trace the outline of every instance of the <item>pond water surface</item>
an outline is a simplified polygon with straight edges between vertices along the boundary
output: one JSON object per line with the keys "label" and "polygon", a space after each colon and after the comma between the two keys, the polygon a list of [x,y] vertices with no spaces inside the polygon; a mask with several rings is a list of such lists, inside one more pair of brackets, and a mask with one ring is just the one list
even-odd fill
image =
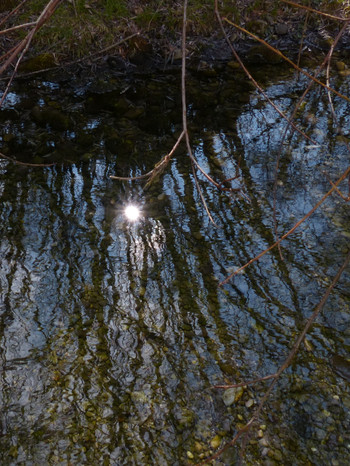
{"label": "pond water surface", "polygon": [[[178,465],[198,463],[230,439],[250,417],[268,386],[260,383],[230,395],[212,385],[251,380],[275,372],[284,361],[300,331],[340,267],[349,248],[350,216],[347,204],[335,194],[282,245],[283,262],[275,249],[222,287],[217,285],[231,273],[274,242],[273,191],[276,159],[285,122],[236,71],[226,70],[224,74],[192,77],[188,82],[189,127],[193,151],[202,167],[218,181],[237,176],[229,185],[242,191],[221,192],[199,175],[200,186],[217,226],[210,223],[200,200],[184,145],[179,148],[163,175],[144,191],[145,183],[110,180],[110,175],[133,176],[148,172],[172,147],[181,131],[181,109],[178,74],[151,75],[130,80],[96,79],[82,83],[35,80],[17,83],[0,114],[2,153],[26,162],[57,163],[49,167],[27,167],[0,160],[0,378],[0,456],[4,465],[60,464],[65,465]],[[270,397],[246,448],[244,464],[348,465],[350,445],[349,383],[350,331],[349,270],[345,271],[294,361]],[[335,97],[334,104],[344,136],[331,121],[327,95],[315,88],[296,121],[317,143],[313,144],[294,133],[282,154],[276,200],[279,235],[289,230],[330,189],[328,175],[334,182],[350,163],[345,141],[350,134],[348,105]],[[278,68],[259,71],[266,93],[288,114],[306,85],[285,70]],[[214,464],[237,465],[239,448],[230,448]],[[141,208],[141,220],[128,222],[123,212],[129,202]],[[349,77],[331,82],[341,93],[349,95]]]}

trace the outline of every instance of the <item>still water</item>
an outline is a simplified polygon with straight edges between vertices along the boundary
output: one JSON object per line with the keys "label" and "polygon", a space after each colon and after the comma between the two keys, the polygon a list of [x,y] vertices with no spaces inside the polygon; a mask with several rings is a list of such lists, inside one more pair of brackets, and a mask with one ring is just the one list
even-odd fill
{"label": "still water", "polygon": [[[56,163],[48,167],[27,167],[0,160],[0,378],[0,453],[2,465],[173,465],[196,464],[233,437],[252,414],[267,386],[259,383],[229,397],[212,385],[247,381],[275,372],[285,359],[293,343],[343,261],[349,248],[350,216],[347,204],[335,194],[282,245],[283,262],[276,249],[220,288],[218,282],[274,242],[273,199],[275,164],[285,123],[236,71],[228,69],[222,75],[194,76],[188,82],[189,128],[194,153],[202,167],[219,182],[232,177],[233,193],[220,192],[199,175],[200,186],[217,226],[211,224],[202,206],[185,149],[182,145],[161,177],[145,190],[145,183],[110,180],[110,175],[137,176],[148,171],[171,149],[181,131],[179,75],[168,74],[134,78],[130,82],[109,77],[80,82],[31,80],[17,83],[0,115],[2,152],[25,162]],[[349,378],[350,336],[350,273],[346,270],[294,361],[270,397],[247,447],[244,464],[347,465],[350,452]],[[349,107],[337,97],[334,102],[343,136],[331,121],[327,95],[315,88],[296,121],[312,138],[315,145],[295,134],[284,143],[276,195],[279,235],[289,230],[331,188],[326,174],[335,181],[348,165]],[[284,69],[258,71],[267,94],[288,114],[306,85]],[[232,447],[214,464],[236,465],[239,451]],[[129,203],[141,208],[141,217],[133,223],[123,213]],[[336,78],[332,83],[343,94],[349,94],[349,78]]]}

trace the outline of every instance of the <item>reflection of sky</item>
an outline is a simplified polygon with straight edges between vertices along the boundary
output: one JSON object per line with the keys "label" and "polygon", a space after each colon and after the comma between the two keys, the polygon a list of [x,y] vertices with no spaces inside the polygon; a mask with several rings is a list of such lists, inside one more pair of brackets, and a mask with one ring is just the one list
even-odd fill
{"label": "reflection of sky", "polygon": [[[316,198],[326,192],[327,184],[321,170],[328,171],[331,158],[337,157],[336,152],[342,151],[340,143],[334,152],[332,140],[328,139],[329,131],[327,118],[321,118],[327,111],[327,96],[323,95],[323,100],[319,98],[318,92],[315,92],[304,110],[305,114],[311,114],[315,116],[315,127],[313,127],[310,135],[318,141],[316,145],[297,137],[298,143],[293,139],[290,146],[287,144],[290,138],[287,138],[281,155],[280,166],[285,167],[287,157],[288,169],[279,173],[278,196],[278,208],[289,215],[292,210],[296,218],[301,217],[314,205]],[[267,193],[271,193],[275,175],[274,169],[280,146],[281,137],[287,124],[267,103],[262,110],[249,109],[241,114],[237,122],[238,133],[245,150],[245,154],[252,178],[257,187],[263,188]],[[280,97],[276,102],[288,115],[292,109],[293,101]],[[268,89],[268,94],[276,98],[285,91],[285,85],[276,85]],[[295,122],[302,127],[305,122],[299,118]],[[345,109],[345,105],[341,105],[339,115]],[[308,128],[303,127],[309,134]],[[339,176],[342,171],[338,171]],[[266,173],[270,174],[266,178]]]}
{"label": "reflection of sky", "polygon": [[[283,264],[273,252],[250,267],[221,290],[216,285],[231,270],[243,264],[273,242],[272,192],[276,154],[284,124],[272,109],[255,109],[253,103],[238,115],[235,128],[209,133],[193,149],[203,167],[217,176],[233,177],[241,155],[240,174],[250,202],[235,196],[222,196],[199,176],[204,195],[219,227],[210,226],[195,188],[188,158],[183,156],[174,159],[163,176],[146,192],[140,184],[112,182],[108,177],[114,158],[102,156],[87,163],[58,166],[40,171],[19,169],[7,164],[1,175],[1,218],[4,226],[0,240],[0,276],[1,360],[6,368],[3,389],[10,441],[18,438],[18,432],[36,432],[40,427],[50,440],[39,447],[67,452],[66,445],[60,446],[67,433],[67,426],[77,425],[79,430],[97,415],[103,428],[93,441],[106,452],[113,441],[134,452],[144,442],[137,428],[143,425],[152,437],[152,450],[160,442],[172,459],[172,445],[178,445],[185,424],[192,437],[201,436],[203,422],[211,433],[217,428],[215,402],[211,396],[213,383],[243,377],[264,375],[276,367],[289,348],[296,331],[319,299],[327,272],[338,262],[341,232],[347,232],[345,210],[340,210],[343,204],[333,198],[286,243],[287,259]],[[347,163],[342,148],[327,131],[327,117],[320,119],[326,107],[316,103],[319,96],[314,94],[319,141],[325,148],[305,151],[305,144],[295,136],[289,156],[283,155],[277,202],[280,229],[284,231],[303,215],[330,186],[315,164],[328,167],[330,152],[336,173]],[[344,331],[349,305],[340,283],[333,302],[343,311],[340,327],[336,319],[327,321],[327,335],[320,326],[310,337],[318,355],[326,358],[329,352],[340,350],[349,343],[349,337]],[[270,87],[269,92],[289,111],[291,82],[285,88],[280,84]],[[132,224],[125,221],[124,208],[131,201],[139,203],[144,214],[140,221]],[[307,380],[313,368],[302,353],[293,373]],[[177,432],[177,420],[186,407],[200,422],[185,422]],[[322,413],[324,399],[315,397],[307,408]],[[295,415],[294,399],[282,414]],[[84,403],[98,408],[85,418]],[[211,145],[216,164],[205,152],[208,140]],[[347,396],[339,385],[335,385],[341,396]],[[81,449],[78,437],[73,448]],[[169,417],[175,421],[167,431]],[[336,228],[332,224],[339,209]],[[339,112],[347,119],[342,104]],[[56,444],[51,441],[56,432],[58,440]],[[314,444],[323,449],[317,438]],[[41,457],[50,458],[46,450]],[[132,169],[139,174],[141,166]]]}
{"label": "reflection of sky", "polygon": [[166,238],[165,230],[160,221],[150,218],[144,218],[137,222],[131,223],[125,218],[123,210],[116,206],[116,216],[113,223],[112,236],[113,242],[110,247],[110,251],[113,257],[119,257],[126,264],[135,268],[135,270],[141,270],[145,259],[149,262],[149,265],[153,265],[153,261],[152,257],[160,259],[162,251],[164,247]]}
{"label": "reflection of sky", "polygon": [[17,93],[13,92],[9,92],[6,97],[5,102],[4,100],[3,106],[4,108],[13,106],[19,103],[20,101],[20,97]]}
{"label": "reflection of sky", "polygon": [[89,130],[98,128],[98,127],[101,123],[100,119],[96,118],[94,119],[92,119],[87,122],[85,127],[83,128]]}
{"label": "reflection of sky", "polygon": [[58,83],[53,82],[49,81],[42,81],[41,84],[51,90],[59,90],[60,88],[60,84]]}

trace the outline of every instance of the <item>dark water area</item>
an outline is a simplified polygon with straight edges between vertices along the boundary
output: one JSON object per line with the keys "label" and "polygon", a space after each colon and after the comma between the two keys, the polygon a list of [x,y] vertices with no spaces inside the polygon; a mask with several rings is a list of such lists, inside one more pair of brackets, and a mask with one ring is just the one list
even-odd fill
{"label": "dark water area", "polygon": [[[38,80],[16,82],[0,114],[1,152],[23,162],[56,163],[49,167],[20,166],[2,158],[0,162],[0,456],[4,465],[58,464],[63,465],[178,465],[198,463],[230,439],[252,415],[268,385],[260,384],[224,393],[212,385],[252,380],[275,372],[284,361],[297,337],[349,251],[350,215],[348,204],[334,194],[282,246],[283,262],[275,249],[222,287],[217,285],[231,273],[274,242],[273,195],[276,159],[285,122],[235,70],[226,70],[222,75],[192,76],[188,82],[188,119],[193,152],[203,168],[218,182],[234,177],[229,186],[241,189],[231,193],[219,191],[199,174],[199,183],[217,226],[210,223],[197,191],[185,146],[181,145],[162,176],[145,190],[145,183],[110,180],[110,175],[137,176],[149,171],[172,147],[181,131],[181,101],[178,74],[151,75],[128,80],[106,77],[83,82]],[[350,333],[350,273],[346,270],[293,362],[269,398],[247,446],[244,464],[265,465],[348,464],[350,446],[349,381]],[[335,182],[350,162],[345,143],[350,135],[348,104],[335,97],[333,101],[343,135],[332,122],[327,94],[315,88],[295,121],[316,143],[307,142],[297,133],[287,139],[281,159],[276,198],[279,235],[287,232],[331,187],[327,176]],[[273,101],[289,115],[306,84],[284,68],[258,69],[256,75]],[[239,449],[231,448],[213,464],[237,465]],[[138,222],[129,222],[123,213],[129,202],[140,207],[142,215]],[[349,96],[350,78],[335,78],[332,84],[340,92]],[[347,195],[347,182],[340,189]]]}

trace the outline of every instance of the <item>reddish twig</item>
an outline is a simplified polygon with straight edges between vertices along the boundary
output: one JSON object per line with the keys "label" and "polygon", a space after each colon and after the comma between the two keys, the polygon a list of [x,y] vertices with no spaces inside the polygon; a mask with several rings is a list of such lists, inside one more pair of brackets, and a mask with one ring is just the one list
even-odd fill
{"label": "reddish twig", "polygon": [[[234,23],[228,19],[224,17],[223,20],[237,29],[245,33],[259,42],[264,45],[279,56],[288,63],[294,68],[307,77],[324,88],[327,89],[339,97],[343,99],[348,102],[350,102],[350,98],[340,93],[334,89],[328,86],[298,66],[281,52],[277,49],[272,46],[265,41],[246,29]],[[346,25],[350,20],[350,19],[346,19]]]}
{"label": "reddish twig", "polygon": [[24,0],[16,7],[6,16],[0,22],[0,27],[12,16],[17,13],[22,6],[28,1],[26,0]]}
{"label": "reddish twig", "polygon": [[[17,44],[14,46],[1,56],[0,57],[0,62],[4,61],[8,56],[12,54],[13,51],[17,48]],[[8,78],[6,78],[1,78],[1,80],[4,80]]]}
{"label": "reddish twig", "polygon": [[350,175],[350,165],[333,185],[331,189],[327,192],[313,208],[300,220],[286,233],[278,240],[259,254],[250,260],[245,264],[229,275],[226,279],[221,282],[218,286],[222,286],[229,282],[233,277],[242,271],[247,267],[258,260],[281,243],[285,239],[289,236],[303,223],[321,206],[324,202],[337,188],[340,183]]}
{"label": "reddish twig", "polygon": [[[276,198],[278,181],[278,177],[279,165],[285,139],[286,139],[290,124],[289,121],[283,133],[280,143],[280,145],[276,160],[275,169],[275,177],[273,191],[273,211],[274,229],[276,241],[280,240],[279,239],[277,223],[276,204]],[[345,23],[337,35],[332,46],[321,64],[315,73],[315,78],[319,75],[326,65],[329,64],[333,51],[335,47],[344,33],[349,23]],[[293,121],[302,103],[314,84],[314,80],[310,80],[308,85],[297,103],[290,118],[290,122]],[[278,243],[278,247],[281,258],[282,258],[282,254],[281,250],[280,243]],[[350,153],[350,149],[348,145],[348,149]]]}
{"label": "reddish twig", "polygon": [[215,0],[215,13],[222,32],[228,45],[230,48],[235,58],[244,72],[248,78],[253,84],[259,92],[265,99],[275,110],[279,115],[289,123],[293,128],[295,130],[312,143],[315,144],[315,142],[292,122],[286,115],[268,96],[262,88],[254,78],[246,67],[238,54],[232,44],[224,28],[218,7],[218,0]]}
{"label": "reddish twig", "polygon": [[328,174],[325,172],[322,173],[326,176],[326,177],[331,185],[335,188],[335,190],[337,193],[341,198],[343,200],[346,202],[349,202],[350,200],[350,178],[349,176],[348,183],[348,192],[349,192],[348,196],[344,196],[337,186],[335,186],[333,182],[330,178]]}
{"label": "reddish twig", "polygon": [[182,110],[182,121],[186,144],[191,163],[192,170],[196,187],[201,199],[202,203],[211,222],[216,225],[208,207],[199,184],[195,169],[195,166],[205,175],[207,179],[217,186],[217,183],[208,176],[201,168],[196,160],[193,155],[192,150],[190,143],[187,124],[187,114],[186,91],[186,40],[187,18],[187,8],[188,0],[184,0],[183,13],[182,47],[182,58],[181,81]]}
{"label": "reddish twig", "polygon": [[20,29],[32,26],[36,24],[36,22],[31,22],[29,23],[25,23],[5,29],[0,31],[0,35]]}
{"label": "reddish twig", "polygon": [[0,75],[15,61],[17,56],[19,55],[16,62],[15,67],[0,101],[0,106],[2,105],[5,98],[8,92],[12,82],[17,72],[20,63],[28,49],[35,34],[45,23],[52,15],[55,11],[58,6],[63,0],[50,0],[43,10],[35,23],[35,25],[32,29],[27,35],[14,49],[10,56],[0,68]]}
{"label": "reddish twig", "polygon": [[125,181],[132,181],[145,179],[149,179],[149,183],[152,179],[163,171],[180,143],[184,136],[184,132],[183,130],[178,138],[171,151],[160,160],[153,169],[145,174],[139,176],[133,177],[122,177],[110,175],[110,178],[113,179]]}
{"label": "reddish twig", "polygon": [[[300,67],[301,55],[302,55],[304,38],[306,34],[306,32],[309,16],[310,14],[311,13],[307,12],[305,17],[302,34],[300,41],[299,49],[298,54],[297,62],[297,66]],[[297,71],[297,78],[299,78],[299,71]]]}
{"label": "reddish twig", "polygon": [[260,378],[255,379],[251,381],[234,384],[218,385],[214,385],[213,388],[220,388],[225,389],[242,387],[250,385],[253,385],[263,381],[265,381],[275,377],[276,376],[276,372],[275,374],[268,375]]}
{"label": "reddish twig", "polygon": [[183,130],[171,153],[166,156],[148,173],[135,177],[128,177],[110,176],[110,178],[126,181],[130,181],[148,179],[146,187],[151,183],[154,178],[164,170],[169,161],[171,156],[183,137],[185,138],[186,145],[191,164],[195,184],[202,203],[211,222],[216,225],[206,202],[201,188],[199,182],[196,170],[197,170],[212,184],[221,191],[227,191],[236,192],[241,189],[223,187],[222,184],[235,178],[230,178],[221,183],[216,182],[200,165],[194,156],[192,150],[188,131],[187,118],[186,87],[186,40],[187,18],[187,10],[188,0],[184,0],[183,12],[182,45],[181,88],[182,110],[182,124]]}
{"label": "reddish twig", "polygon": [[[250,419],[243,428],[238,431],[234,438],[212,456],[200,463],[200,465],[207,464],[213,460],[216,459],[225,451],[230,447],[236,444],[239,438],[243,436],[247,436],[253,425],[258,419],[265,404],[282,373],[288,368],[298,351],[300,346],[304,339],[307,333],[325,305],[332,291],[339,280],[346,267],[349,265],[350,261],[350,251],[349,251],[342,266],[339,269],[331,284],[327,289],[322,298],[309,318],[306,323],[303,330],[300,334],[284,362],[280,367],[276,373],[271,376],[266,376],[274,379],[262,398],[257,408]],[[248,442],[246,437],[244,445]],[[241,456],[243,455],[243,451],[241,451]]]}
{"label": "reddish twig", "polygon": [[350,19],[348,18],[344,18],[336,16],[311,8],[311,7],[295,3],[291,1],[287,0],[283,0],[281,1],[292,6],[298,8],[304,9],[310,12],[316,13],[316,14],[324,16],[330,19],[332,19],[338,21],[347,21]]}

